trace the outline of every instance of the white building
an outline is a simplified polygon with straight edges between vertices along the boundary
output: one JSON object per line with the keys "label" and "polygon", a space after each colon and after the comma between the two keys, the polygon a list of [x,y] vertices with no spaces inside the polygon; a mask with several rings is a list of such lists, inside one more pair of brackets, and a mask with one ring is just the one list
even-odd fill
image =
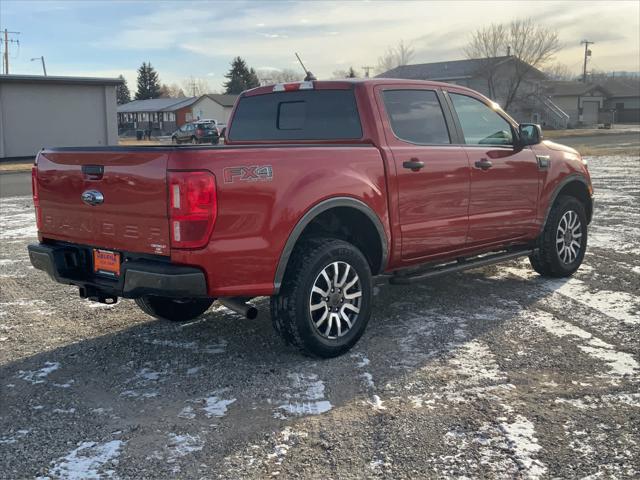
{"label": "white building", "polygon": [[0,159],[27,157],[34,157],[42,147],[83,146],[117,145],[116,86],[121,83],[120,79],[18,75],[0,75]]}
{"label": "white building", "polygon": [[212,119],[216,120],[220,123],[227,123],[231,114],[237,95],[223,94],[207,94],[202,96],[191,106],[192,120],[203,119]]}

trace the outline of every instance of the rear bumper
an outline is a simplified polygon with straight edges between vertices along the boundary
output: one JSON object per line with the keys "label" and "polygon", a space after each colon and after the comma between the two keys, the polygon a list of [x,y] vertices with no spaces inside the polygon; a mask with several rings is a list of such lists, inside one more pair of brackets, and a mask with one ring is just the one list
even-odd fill
{"label": "rear bumper", "polygon": [[207,287],[204,273],[196,268],[177,265],[164,261],[148,259],[130,259],[124,252],[120,276],[116,279],[93,274],[91,248],[82,246],[64,245],[33,244],[28,246],[29,257],[34,268],[47,272],[51,278],[57,282],[80,287],[81,295],[85,297],[113,297],[136,298],[146,295],[155,295],[176,298],[187,298],[207,297]]}

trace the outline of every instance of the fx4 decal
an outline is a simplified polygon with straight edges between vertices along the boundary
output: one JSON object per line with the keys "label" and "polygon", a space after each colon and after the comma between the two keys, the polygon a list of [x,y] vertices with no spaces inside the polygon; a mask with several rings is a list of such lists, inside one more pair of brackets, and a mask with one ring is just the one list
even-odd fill
{"label": "fx4 decal", "polygon": [[273,177],[273,170],[271,165],[265,165],[261,166],[244,166],[228,167],[224,169],[224,183],[232,183],[236,181],[246,181],[250,182],[265,181],[272,181]]}

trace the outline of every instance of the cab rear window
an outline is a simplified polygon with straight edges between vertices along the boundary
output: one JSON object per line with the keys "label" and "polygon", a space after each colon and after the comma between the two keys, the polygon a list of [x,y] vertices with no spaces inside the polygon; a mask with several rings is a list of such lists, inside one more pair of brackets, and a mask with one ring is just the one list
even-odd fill
{"label": "cab rear window", "polygon": [[361,139],[362,129],[353,90],[310,90],[308,91],[278,92],[262,95],[243,97],[239,100],[229,134],[230,141],[261,141],[330,140]]}

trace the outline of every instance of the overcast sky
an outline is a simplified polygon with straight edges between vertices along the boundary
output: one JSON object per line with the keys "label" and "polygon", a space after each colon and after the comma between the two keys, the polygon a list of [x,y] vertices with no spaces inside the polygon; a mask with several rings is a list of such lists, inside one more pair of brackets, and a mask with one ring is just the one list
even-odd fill
{"label": "overcast sky", "polygon": [[414,63],[462,59],[462,51],[471,31],[487,24],[532,16],[558,31],[563,47],[556,59],[578,74],[582,67],[582,39],[595,40],[590,68],[601,70],[640,71],[640,1],[521,1],[425,2],[348,1],[334,2],[312,1],[285,2],[277,1],[153,1],[60,1],[0,0],[0,27],[21,32],[19,48],[10,47],[11,73],[41,74],[40,64],[29,60],[44,54],[49,75],[126,76],[132,92],[135,88],[136,68],[144,61],[151,61],[164,83],[180,83],[190,75],[207,79],[213,89],[219,90],[232,57],[240,55],[254,68],[299,68],[292,52],[299,51],[308,66],[320,79],[330,77],[332,72],[352,66],[361,74],[362,66],[375,64],[387,47],[403,40],[411,43],[415,50]]}

